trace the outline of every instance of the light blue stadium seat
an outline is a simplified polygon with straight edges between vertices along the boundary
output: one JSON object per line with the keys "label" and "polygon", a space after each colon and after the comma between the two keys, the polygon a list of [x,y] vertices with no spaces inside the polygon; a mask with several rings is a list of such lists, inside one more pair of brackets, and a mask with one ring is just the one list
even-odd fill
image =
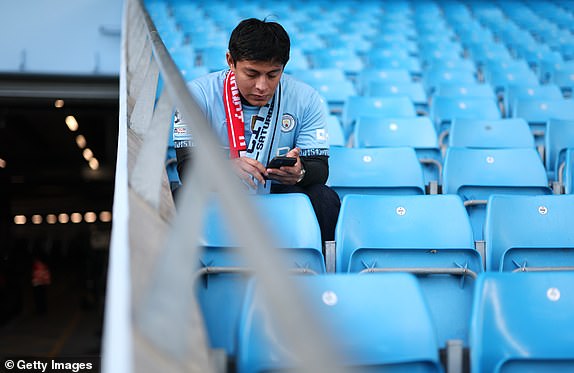
{"label": "light blue stadium seat", "polygon": [[226,46],[228,42],[230,35],[220,30],[215,26],[209,26],[205,27],[200,27],[197,29],[191,29],[186,32],[187,37],[191,46],[197,50],[201,50],[212,47],[219,47]]}
{"label": "light blue stadium seat", "polygon": [[545,168],[538,152],[533,148],[489,149],[459,148],[448,148],[446,154],[443,166],[443,194],[457,194],[465,201],[473,229],[475,240],[482,240],[485,208],[489,197],[494,194],[525,194],[536,195],[551,194]]}
{"label": "light blue stadium seat", "polygon": [[551,51],[553,52],[544,55],[540,57],[537,63],[537,67],[539,71],[540,81],[543,83],[548,83],[552,82],[553,76],[554,71],[564,64],[564,60],[562,55],[557,51]]}
{"label": "light blue stadium seat", "polygon": [[489,61],[510,61],[513,59],[510,53],[506,47],[501,43],[482,43],[480,42],[469,46],[470,56],[471,58],[477,65],[482,66],[489,64]]}
{"label": "light blue stadium seat", "polygon": [[199,66],[197,67],[192,67],[185,69],[180,70],[182,75],[186,82],[189,82],[195,79],[205,75],[209,74],[209,70],[207,67],[203,66]]}
{"label": "light blue stadium seat", "polygon": [[440,177],[442,174],[442,157],[438,145],[438,141],[436,131],[433,124],[428,117],[402,118],[393,118],[359,117],[354,130],[353,139],[354,146],[363,148],[382,147],[398,147],[405,146],[414,148],[418,158],[423,168],[425,185],[432,181],[436,181],[440,184]]}
{"label": "light blue stadium seat", "polygon": [[568,148],[574,148],[574,119],[567,120],[553,119],[549,119],[547,125],[545,136],[545,166],[550,180],[559,180],[557,175],[561,164],[565,163],[565,153]]}
{"label": "light blue stadium seat", "polygon": [[430,107],[430,116],[437,128],[439,135],[454,119],[468,119],[491,120],[496,120],[501,118],[500,110],[495,99],[489,98],[475,98],[469,97],[463,98],[438,96],[433,98]]}
{"label": "light blue stadium seat", "polygon": [[461,58],[457,58],[455,59],[430,59],[428,62],[428,67],[425,69],[431,71],[435,71],[438,69],[467,70],[472,73],[476,73],[477,69],[473,61],[469,59]]}
{"label": "light blue stadium seat", "polygon": [[306,56],[300,48],[291,48],[289,61],[285,67],[284,71],[289,74],[295,71],[302,71],[310,69],[310,65],[308,60]]}
{"label": "light blue stadium seat", "polygon": [[296,23],[298,29],[302,32],[312,34],[327,35],[332,34],[337,32],[334,22],[337,18],[337,14],[330,18],[325,18],[318,15],[310,22],[303,20]]}
{"label": "light blue stadium seat", "polygon": [[342,147],[346,145],[346,141],[342,127],[339,118],[336,116],[331,114],[327,116],[326,127],[328,135],[328,143],[330,147],[338,146]]}
{"label": "light blue stadium seat", "polygon": [[516,274],[490,272],[481,276],[477,282],[475,294],[471,328],[471,372],[476,373],[507,373],[522,372],[537,373],[574,371],[574,350],[572,346],[574,342],[571,331],[574,327],[574,295],[574,274],[570,272],[553,273],[549,272]]}
{"label": "light blue stadium seat", "polygon": [[519,71],[511,71],[503,69],[497,69],[489,72],[488,76],[486,77],[486,81],[490,83],[494,87],[497,92],[504,92],[506,86],[515,84],[519,83],[523,83],[531,85],[535,85],[539,82],[538,78],[535,73],[531,70]]}
{"label": "light blue stadium seat", "polygon": [[[206,325],[211,347],[224,349],[229,356],[234,356],[236,352],[236,328],[245,288],[251,269],[247,267],[238,249],[239,244],[218,203],[212,202],[208,207],[204,220],[204,226],[201,244],[204,248],[200,260],[196,285],[198,299]],[[269,195],[252,196],[253,201],[266,227],[276,239],[276,247],[282,250],[287,268],[300,272],[323,273],[325,270],[320,229],[308,197],[302,194],[275,194]],[[286,225],[285,216],[297,216]]]}
{"label": "light blue stadium seat", "polygon": [[[372,50],[375,50],[383,48],[396,49],[402,49],[411,55],[415,55],[419,53],[418,49],[418,45],[412,40],[413,38],[408,35],[413,33],[413,31],[409,31],[407,29],[398,31],[394,32],[387,30],[382,32],[385,33],[377,37],[372,39]],[[404,37],[406,37],[407,41],[404,41]],[[408,28],[410,26],[405,26]],[[412,30],[412,27],[409,29]]]}
{"label": "light blue stadium seat", "polygon": [[309,79],[307,82],[320,93],[327,103],[330,110],[332,112],[340,113],[344,104],[348,98],[357,94],[357,93],[353,84],[350,80],[344,80],[340,81],[332,80],[334,81],[319,79],[313,81]]}
{"label": "light blue stadium seat", "polygon": [[511,116],[514,101],[520,99],[528,99],[559,100],[563,98],[560,88],[556,84],[539,85],[537,84],[531,85],[519,82],[518,83],[507,87],[504,92],[504,109],[505,116]]}
{"label": "light blue stadium seat", "polygon": [[506,119],[490,120],[462,119],[455,119],[452,124],[448,136],[448,147],[454,147],[483,148],[535,148],[534,138],[526,121],[521,118],[504,118]]}
{"label": "light blue stadium seat", "polygon": [[461,58],[462,54],[462,46],[456,42],[448,41],[444,42],[425,44],[419,48],[419,58],[422,60],[423,64],[427,64],[431,61],[442,60],[450,60],[457,59]]}
{"label": "light blue stadium seat", "polygon": [[360,116],[366,116],[389,117],[397,118],[404,117],[416,117],[416,111],[413,103],[407,96],[391,97],[372,97],[352,96],[348,98],[343,107],[342,120],[343,127],[347,137],[352,131],[356,119]]}
{"label": "light blue stadium seat", "polygon": [[347,75],[355,75],[363,69],[364,64],[358,54],[352,50],[342,49],[319,49],[309,52],[308,51],[313,68],[336,68],[343,69]]}
{"label": "light blue stadium seat", "polygon": [[383,58],[368,60],[364,69],[362,70],[370,69],[381,70],[406,69],[410,74],[412,78],[419,78],[422,73],[422,68],[420,60],[416,57],[410,55],[407,57],[397,57]]}
{"label": "light blue stadium seat", "polygon": [[436,97],[440,96],[442,97],[465,98],[485,98],[496,99],[496,95],[491,85],[487,83],[480,84],[478,83],[459,83],[456,82],[452,83],[442,83],[437,86],[433,96]]}
{"label": "light blue stadium seat", "polygon": [[312,82],[333,82],[346,81],[347,78],[343,69],[337,68],[321,68],[319,69],[308,69],[298,70],[296,69],[290,72],[290,74],[297,79],[307,83],[308,85]]}
{"label": "light blue stadium seat", "polygon": [[187,69],[195,67],[197,58],[196,53],[194,47],[189,44],[184,45],[179,47],[170,52],[170,56],[171,56],[175,63],[179,68],[181,70]]}
{"label": "light blue stadium seat", "polygon": [[[412,82],[411,74],[406,68],[392,68],[382,69],[368,68],[361,71],[356,78],[356,83],[359,94],[364,95],[368,94],[368,90],[373,82],[378,82],[392,84],[407,84]],[[371,96],[375,96],[372,93]]]}
{"label": "light blue stadium seat", "polygon": [[531,129],[536,137],[537,143],[544,144],[544,136],[546,129],[546,124],[549,119],[574,119],[574,101],[563,99],[554,100],[545,98],[539,99],[518,99],[513,102],[513,106],[512,117],[519,117],[523,118],[528,122]]}
{"label": "light blue stadium seat", "polygon": [[337,32],[324,35],[322,37],[326,42],[328,48],[334,48],[332,49],[342,48],[354,51],[357,53],[365,53],[371,50],[372,43],[365,38],[362,34],[358,33],[341,33],[337,31]]}
{"label": "light blue stadium seat", "polygon": [[397,83],[393,83],[377,81],[371,81],[368,87],[365,95],[378,97],[397,96],[405,96],[409,97],[417,109],[417,112],[425,114],[428,110],[428,97],[421,82]]}
{"label": "light blue stadium seat", "polygon": [[428,94],[433,94],[439,84],[450,84],[454,83],[461,84],[465,84],[478,83],[475,73],[465,69],[453,69],[438,67],[432,70],[427,70],[423,75],[423,81]]}
{"label": "light blue stadium seat", "polygon": [[[364,276],[353,274],[336,274],[317,276],[303,276],[295,278],[293,282],[301,294],[301,304],[306,307],[308,317],[317,329],[310,332],[325,336],[325,343],[329,343],[335,355],[329,358],[351,371],[368,372],[374,371],[395,372],[441,372],[436,333],[430,317],[428,307],[414,276],[403,273]],[[276,316],[270,312],[258,290],[255,280],[248,289],[242,313],[238,339],[239,345],[237,367],[238,373],[279,372],[297,371],[297,357],[275,321]],[[297,324],[288,327],[297,328]]]}
{"label": "light blue stadium seat", "polygon": [[332,188],[342,197],[347,194],[425,194],[425,189],[422,169],[413,148],[406,147],[388,148],[357,148],[331,147],[329,162],[330,169],[327,184]]}
{"label": "light blue stadium seat", "polygon": [[495,195],[490,197],[486,212],[484,231],[484,237],[486,245],[486,269],[493,271],[534,271],[543,269],[554,270],[569,268],[574,271],[574,237],[571,233],[570,225],[574,216],[574,195],[524,196]]}
{"label": "light blue stadium seat", "polygon": [[489,29],[481,25],[479,21],[471,18],[469,23],[463,22],[457,23],[453,25],[460,40],[460,41],[467,50],[470,45],[475,44],[485,44],[494,42],[495,40],[493,32]]}
{"label": "light blue stadium seat", "polygon": [[[410,55],[408,51],[403,48],[392,48],[388,47],[373,48],[365,54],[366,61],[370,65],[375,64],[378,60],[389,59],[396,59],[403,60],[407,59]],[[405,42],[409,39],[405,36],[401,35],[395,40],[399,40]]]}
{"label": "light blue stadium seat", "polygon": [[546,44],[542,43],[533,43],[535,44],[523,45],[516,45],[514,48],[517,58],[526,60],[529,64],[535,68],[539,78],[540,78],[539,63],[540,60],[553,55],[554,51]]}
{"label": "light blue stadium seat", "polygon": [[305,53],[309,53],[319,49],[322,49],[326,47],[326,43],[318,34],[310,32],[293,32],[289,34],[290,36],[291,44],[292,48],[297,48],[301,50]]}
{"label": "light blue stadium seat", "polygon": [[[552,81],[561,88],[564,92],[569,93],[570,97],[574,88],[574,66],[572,66],[567,69],[563,69],[555,70],[552,77]],[[571,64],[574,65],[574,63]]]}
{"label": "light blue stadium seat", "polygon": [[217,71],[228,68],[226,57],[227,47],[223,46],[212,46],[210,47],[206,47],[199,51],[200,57],[200,62],[199,66],[205,66],[211,72]]}
{"label": "light blue stadium seat", "polygon": [[433,321],[437,328],[439,347],[445,347],[447,340],[455,339],[462,340],[464,344],[468,345],[468,326],[472,302],[473,280],[482,270],[483,266],[480,254],[474,247],[471,226],[464,206],[459,196],[451,195],[401,196],[381,195],[347,195],[343,199],[335,234],[337,249],[337,257],[336,264],[338,272],[360,272],[364,273],[385,272],[411,272],[418,275],[420,285],[431,310]]}

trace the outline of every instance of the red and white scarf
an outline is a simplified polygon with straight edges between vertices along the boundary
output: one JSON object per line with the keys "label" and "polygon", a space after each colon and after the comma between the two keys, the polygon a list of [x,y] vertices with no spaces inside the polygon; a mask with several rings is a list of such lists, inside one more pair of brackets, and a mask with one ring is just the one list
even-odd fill
{"label": "red and white scarf", "polygon": [[223,100],[226,116],[230,153],[230,158],[235,158],[246,156],[260,161],[263,165],[267,165],[270,159],[276,155],[279,142],[280,131],[281,95],[281,84],[279,83],[275,93],[270,102],[260,108],[252,130],[252,134],[248,142],[246,142],[245,135],[245,126],[241,98],[233,72],[229,71],[224,79]]}

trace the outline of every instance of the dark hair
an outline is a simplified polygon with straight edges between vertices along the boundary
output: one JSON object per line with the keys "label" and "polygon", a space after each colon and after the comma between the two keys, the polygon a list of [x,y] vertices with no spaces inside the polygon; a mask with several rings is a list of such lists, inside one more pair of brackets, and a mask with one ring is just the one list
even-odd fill
{"label": "dark hair", "polygon": [[233,63],[244,60],[263,61],[282,64],[284,67],[289,60],[290,44],[290,40],[288,35],[284,28],[279,24],[275,22],[270,22],[253,18],[249,18],[240,22],[232,32],[230,38],[228,47]]}

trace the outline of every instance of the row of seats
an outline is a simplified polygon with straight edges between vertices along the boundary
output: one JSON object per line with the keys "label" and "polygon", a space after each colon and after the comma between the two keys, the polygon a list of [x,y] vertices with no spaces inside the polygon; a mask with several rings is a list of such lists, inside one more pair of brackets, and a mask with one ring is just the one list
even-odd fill
{"label": "row of seats", "polygon": [[[463,200],[471,220],[475,239],[481,241],[485,210],[490,195],[497,194],[543,195],[552,193],[543,164],[536,150],[532,148],[498,149],[453,148],[447,150],[441,177],[442,195],[456,195]],[[341,198],[351,194],[408,195],[435,194],[426,192],[423,173],[415,152],[412,148],[405,147],[387,148],[348,148],[340,147],[330,149],[330,172],[327,184],[337,192]]]}
{"label": "row of seats", "polygon": [[[574,271],[574,237],[569,233],[568,224],[574,212],[574,197],[569,195],[537,196],[491,196],[486,214],[485,251],[475,249],[471,226],[461,199],[455,195],[410,196],[351,195],[344,197],[335,238],[336,276],[329,276],[326,271],[319,230],[310,201],[303,194],[280,195],[253,196],[254,203],[268,229],[277,236],[276,248],[282,249],[286,266],[297,273],[318,275],[299,279],[305,289],[313,292],[314,286],[327,286],[333,291],[346,291],[351,293],[340,297],[350,307],[357,307],[344,318],[358,320],[354,323],[345,322],[330,331],[341,332],[349,328],[341,342],[348,353],[358,353],[351,360],[374,353],[375,347],[392,340],[398,343],[396,353],[419,355],[417,345],[403,345],[398,341],[413,342],[406,331],[410,325],[419,329],[407,315],[417,313],[417,321],[434,331],[418,341],[428,343],[426,357],[435,356],[453,340],[472,351],[476,344],[485,343],[473,333],[474,317],[490,317],[482,311],[487,305],[481,297],[497,297],[482,289],[483,283],[499,277],[516,283],[523,274],[508,274],[515,277],[493,275],[494,272],[546,272],[531,274],[535,278],[555,278],[550,272]],[[259,304],[254,302],[250,283],[246,275],[251,273],[243,260],[217,205],[212,204],[206,216],[203,253],[198,271],[202,280],[197,282],[197,292],[212,346],[225,349],[230,358],[247,371],[265,370],[262,360],[269,359],[267,369],[285,367],[292,363],[281,352],[285,346],[276,340],[270,341],[269,321],[265,322],[265,331],[260,323],[269,318],[262,316]],[[364,330],[374,317],[382,323],[389,320],[365,306],[359,308],[352,299],[386,304],[390,307],[404,316],[391,319],[398,329],[375,328],[365,336]],[[396,272],[416,274],[415,286],[420,295],[408,293],[413,284],[402,289],[402,278]],[[316,313],[319,318],[331,322],[329,312],[335,312],[335,318],[344,315],[326,308]],[[391,364],[393,357],[379,351],[377,364]],[[411,302],[419,302],[418,296],[426,306],[415,308]],[[284,216],[298,216],[286,226]],[[354,343],[360,345],[359,349],[347,349]],[[397,340],[394,333],[401,333],[405,338]],[[382,298],[374,297],[375,288]],[[396,277],[384,277],[393,271]],[[477,332],[484,333],[488,331],[482,327]],[[570,283],[574,272],[569,272]],[[396,291],[404,297],[394,296]],[[362,317],[356,312],[366,312]]]}
{"label": "row of seats", "polygon": [[426,117],[404,118],[382,117],[360,117],[355,126],[351,142],[346,142],[337,118],[330,116],[327,122],[329,144],[331,148],[338,147],[375,148],[410,147],[414,149],[423,168],[425,185],[433,180],[439,182],[447,148],[481,148],[485,149],[526,148],[537,149],[546,170],[549,181],[557,181],[558,171],[565,160],[564,155],[567,148],[574,147],[574,138],[573,134],[574,120],[549,119],[545,126],[544,144],[536,146],[534,137],[526,121],[520,118],[490,120],[478,119],[454,119],[446,139],[438,136],[430,120]]}
{"label": "row of seats", "polygon": [[[296,278],[295,284],[300,286],[303,296],[301,307],[307,306],[309,318],[314,320],[318,332],[323,332],[335,353],[332,360],[354,371],[423,372],[463,371],[463,366],[470,365],[470,372],[567,372],[574,369],[574,359],[570,329],[574,324],[574,317],[571,311],[574,306],[573,287],[574,272],[521,274],[487,273],[480,275],[476,281],[469,327],[471,336],[468,344],[469,361],[451,356],[446,363],[441,360],[440,347],[436,339],[436,330],[423,290],[412,275],[402,273],[369,275],[327,275]],[[289,370],[297,367],[300,363],[265,304],[257,296],[256,283],[252,283],[247,292],[244,307],[239,318],[237,364],[238,372],[260,372]],[[450,314],[451,309],[444,309],[445,314]]]}

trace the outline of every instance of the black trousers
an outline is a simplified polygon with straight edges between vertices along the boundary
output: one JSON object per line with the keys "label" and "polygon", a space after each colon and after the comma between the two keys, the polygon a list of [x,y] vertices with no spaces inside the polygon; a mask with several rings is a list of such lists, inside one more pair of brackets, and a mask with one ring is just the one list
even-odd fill
{"label": "black trousers", "polygon": [[323,241],[334,241],[335,229],[341,204],[338,196],[336,192],[327,186],[322,184],[313,184],[305,187],[294,185],[271,184],[271,193],[277,194],[286,193],[301,193],[305,194],[309,197],[317,218],[320,228]]}

